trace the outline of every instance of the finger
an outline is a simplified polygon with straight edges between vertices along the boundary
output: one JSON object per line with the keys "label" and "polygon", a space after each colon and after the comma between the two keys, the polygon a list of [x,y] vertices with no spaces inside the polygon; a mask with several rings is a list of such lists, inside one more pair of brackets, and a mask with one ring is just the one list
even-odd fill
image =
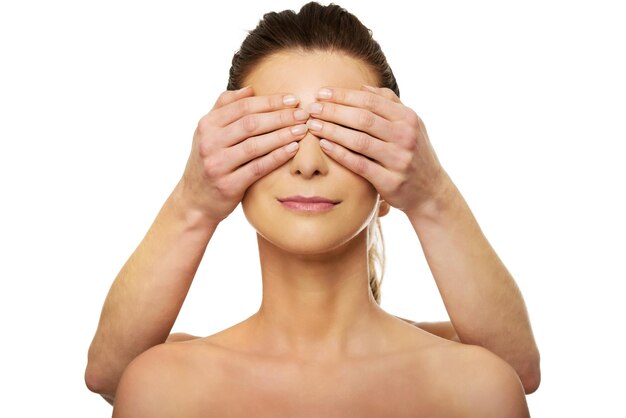
{"label": "finger", "polygon": [[245,115],[240,119],[223,128],[224,145],[231,146],[240,142],[248,138],[276,130],[284,127],[303,123],[309,118],[309,114],[303,109],[285,109],[267,113],[256,113]]}
{"label": "finger", "polygon": [[245,87],[238,90],[227,90],[221,93],[214,105],[212,109],[216,109],[222,107],[242,98],[252,95],[254,93],[250,85]]}
{"label": "finger", "polygon": [[401,103],[400,99],[393,90],[390,89],[385,87],[385,88],[376,87],[372,86],[364,85],[360,89],[364,91],[369,91],[382,96],[388,99],[397,103]]}
{"label": "finger", "polygon": [[228,167],[230,171],[260,156],[262,156],[274,150],[279,147],[301,139],[306,135],[308,128],[306,124],[302,124],[284,128],[259,136],[249,138],[225,150],[225,155],[224,160],[229,161],[231,167]]}
{"label": "finger", "polygon": [[292,142],[261,157],[253,160],[244,165],[229,175],[233,184],[239,185],[244,184],[246,189],[255,182],[278,168],[284,164],[295,155],[300,145],[296,142]]}
{"label": "finger", "polygon": [[378,191],[382,185],[384,185],[385,179],[389,176],[390,172],[377,163],[364,156],[353,153],[339,144],[331,142],[325,139],[320,139],[320,145],[325,153],[336,161],[356,174],[360,175],[373,184]]}
{"label": "finger", "polygon": [[211,117],[216,125],[223,127],[249,114],[270,112],[286,108],[292,108],[297,105],[300,101],[298,97],[292,94],[275,94],[277,95],[245,97],[225,105],[219,109],[212,112]]}
{"label": "finger", "polygon": [[364,132],[346,128],[332,123],[311,118],[307,121],[307,125],[311,133],[318,137],[331,140],[333,143],[337,143],[350,150],[376,161],[384,167],[388,169],[394,169],[393,165],[394,159],[391,153],[392,149],[390,144],[377,138],[371,136]]}
{"label": "finger", "polygon": [[365,109],[381,117],[390,121],[401,119],[404,114],[404,105],[387,97],[377,90],[368,91],[339,88],[324,87],[318,91],[317,96],[318,100],[322,102],[332,102],[352,107]]}
{"label": "finger", "polygon": [[338,104],[330,102],[314,102],[309,107],[309,113],[314,117],[335,123],[368,133],[373,136],[382,140],[386,141],[393,129],[393,124],[388,120],[365,109]]}

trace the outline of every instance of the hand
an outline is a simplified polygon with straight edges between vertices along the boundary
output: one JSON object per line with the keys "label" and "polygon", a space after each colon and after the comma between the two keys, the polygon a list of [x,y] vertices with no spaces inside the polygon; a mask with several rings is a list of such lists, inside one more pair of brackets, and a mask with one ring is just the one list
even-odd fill
{"label": "hand", "polygon": [[305,110],[293,108],[299,103],[299,99],[292,95],[253,96],[252,87],[236,91],[226,91],[221,94],[210,112],[201,118],[195,131],[190,155],[181,181],[182,195],[191,208],[201,211],[205,217],[213,222],[218,223],[227,217],[238,205],[248,187],[260,178],[281,166],[296,154],[297,146],[290,151],[286,145],[303,138],[307,131],[306,121],[309,116]]}
{"label": "hand", "polygon": [[[383,200],[406,213],[417,213],[429,202],[434,200],[442,191],[448,178],[436,155],[428,137],[425,126],[417,114],[411,109],[403,105],[397,95],[389,89],[363,86],[361,90],[355,90],[339,88],[325,88],[320,90],[326,94],[318,93],[318,101],[310,105],[309,110],[311,117],[307,124],[311,133],[321,138],[321,144],[326,154],[347,168],[368,180],[377,190]],[[321,110],[315,108],[321,105]],[[327,143],[330,147],[324,148]]]}

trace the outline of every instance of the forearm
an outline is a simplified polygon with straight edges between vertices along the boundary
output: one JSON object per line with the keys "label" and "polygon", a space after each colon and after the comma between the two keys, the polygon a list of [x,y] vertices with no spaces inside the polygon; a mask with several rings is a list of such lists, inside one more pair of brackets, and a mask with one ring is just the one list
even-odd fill
{"label": "forearm", "polygon": [[446,175],[441,194],[418,213],[407,214],[416,232],[452,323],[461,342],[483,346],[507,361],[518,373],[528,393],[535,390],[539,380],[539,355],[522,295],[514,280],[484,235],[466,202],[450,178]]}
{"label": "forearm", "polygon": [[180,183],[168,198],[142,241],[122,268],[110,289],[105,301],[96,333],[89,349],[88,362],[85,378],[90,389],[96,392],[113,395],[122,372],[135,357],[149,348],[165,341],[178,315],[209,241],[218,225],[203,219],[200,214],[195,214],[186,207],[180,196]]}

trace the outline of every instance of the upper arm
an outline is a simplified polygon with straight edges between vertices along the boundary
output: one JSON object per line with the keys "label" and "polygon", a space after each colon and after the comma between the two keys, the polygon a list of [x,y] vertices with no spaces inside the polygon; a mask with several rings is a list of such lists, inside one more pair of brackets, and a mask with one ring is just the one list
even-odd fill
{"label": "upper arm", "polygon": [[450,321],[434,322],[423,322],[419,323],[406,319],[395,316],[398,318],[423,330],[432,334],[451,341],[460,342],[459,338],[455,329]]}
{"label": "upper arm", "polygon": [[151,348],[135,358],[127,367],[121,377],[116,394],[112,418],[137,418],[142,417],[161,418],[181,416],[182,405],[176,401],[176,392],[171,389],[175,387],[176,376],[179,371],[179,367],[169,354],[167,346],[162,345]]}

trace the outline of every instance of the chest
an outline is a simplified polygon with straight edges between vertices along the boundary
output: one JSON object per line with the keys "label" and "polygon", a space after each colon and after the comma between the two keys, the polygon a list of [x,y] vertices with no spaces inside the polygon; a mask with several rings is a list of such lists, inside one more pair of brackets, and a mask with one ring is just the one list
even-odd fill
{"label": "chest", "polygon": [[[427,401],[428,388],[422,382],[407,362],[387,359],[374,362],[347,362],[335,365],[299,365],[276,362],[252,362],[242,361],[224,364],[219,374],[219,384],[212,384],[211,402],[200,416],[207,417],[280,417],[379,418],[392,416],[396,418],[426,416],[431,407]],[[214,372],[212,377],[206,376],[207,380],[216,378]]]}

